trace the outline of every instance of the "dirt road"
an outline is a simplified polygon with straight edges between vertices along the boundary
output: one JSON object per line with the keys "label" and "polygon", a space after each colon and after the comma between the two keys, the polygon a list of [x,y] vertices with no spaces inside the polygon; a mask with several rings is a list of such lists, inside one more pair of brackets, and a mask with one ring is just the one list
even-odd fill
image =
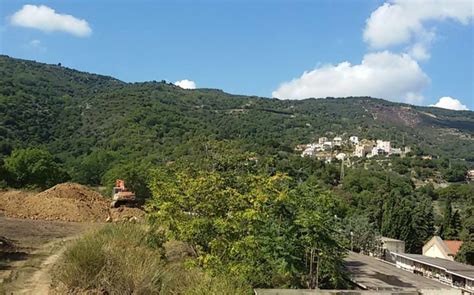
{"label": "dirt road", "polygon": [[48,294],[51,283],[51,272],[55,264],[70,242],[87,230],[99,227],[102,224],[94,223],[79,223],[8,218],[0,215],[0,235],[7,238],[14,243],[15,248],[3,251],[0,250],[0,293],[11,294]]}

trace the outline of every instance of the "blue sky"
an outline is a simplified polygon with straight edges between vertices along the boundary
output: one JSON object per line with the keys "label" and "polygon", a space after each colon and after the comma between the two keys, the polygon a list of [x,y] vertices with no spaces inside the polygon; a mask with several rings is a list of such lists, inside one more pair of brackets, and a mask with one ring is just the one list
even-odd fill
{"label": "blue sky", "polygon": [[[192,80],[199,87],[218,88],[231,93],[295,99],[310,97],[369,95],[422,105],[436,104],[441,97],[449,97],[438,106],[474,110],[474,38],[472,8],[473,0],[425,0],[421,2],[402,0],[388,1],[274,1],[77,1],[0,1],[0,52],[6,55],[49,63],[61,63],[65,66],[80,70],[113,76],[125,81],[165,80],[173,82],[185,79]],[[64,15],[69,15],[77,21],[72,23],[64,21]]]}

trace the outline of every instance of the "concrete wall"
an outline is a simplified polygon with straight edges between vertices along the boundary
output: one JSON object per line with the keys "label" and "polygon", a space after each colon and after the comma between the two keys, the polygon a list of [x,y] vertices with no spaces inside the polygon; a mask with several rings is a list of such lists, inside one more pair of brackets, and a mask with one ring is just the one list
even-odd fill
{"label": "concrete wall", "polygon": [[439,258],[446,259],[453,261],[453,257],[449,256],[445,256],[437,244],[433,244],[428,250],[423,253],[423,255],[431,257],[435,257]]}

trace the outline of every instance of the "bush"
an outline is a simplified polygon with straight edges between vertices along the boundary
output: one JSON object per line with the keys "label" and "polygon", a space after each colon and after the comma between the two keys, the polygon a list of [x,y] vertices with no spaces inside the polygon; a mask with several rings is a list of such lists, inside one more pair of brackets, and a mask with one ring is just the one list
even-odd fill
{"label": "bush", "polygon": [[4,168],[10,179],[11,185],[15,187],[23,187],[27,186],[45,188],[52,186],[58,183],[63,182],[68,179],[66,172],[61,168],[59,164],[47,150],[37,148],[15,149],[12,154],[5,159]]}
{"label": "bush", "polygon": [[182,261],[169,263],[165,257],[163,243],[165,239],[156,232],[151,235],[145,226],[140,224],[108,224],[101,229],[87,234],[67,249],[54,275],[56,283],[66,289],[79,291],[94,290],[110,294],[247,294],[251,293],[251,289],[237,279],[224,276],[211,276],[197,268],[190,269],[185,267]]}
{"label": "bush", "polygon": [[63,259],[56,273],[56,278],[69,288],[77,288],[86,290],[93,289],[105,290],[112,294],[123,293],[147,294],[159,292],[159,281],[163,274],[162,245],[154,245],[148,242],[146,231],[142,225],[130,224],[121,224],[119,225],[108,225],[98,231],[86,235],[80,239],[65,252]]}

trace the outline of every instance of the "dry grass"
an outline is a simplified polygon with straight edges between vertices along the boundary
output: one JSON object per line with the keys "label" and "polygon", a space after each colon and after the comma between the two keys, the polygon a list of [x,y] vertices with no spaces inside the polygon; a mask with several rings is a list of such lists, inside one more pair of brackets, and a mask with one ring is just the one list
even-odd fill
{"label": "dry grass", "polygon": [[[121,224],[110,224],[99,230],[87,234],[72,245],[65,253],[54,275],[57,286],[70,292],[82,293],[86,291],[113,294],[187,294],[191,295],[210,294],[251,294],[251,288],[237,280],[223,276],[211,276],[197,268],[188,268],[184,266],[182,261],[168,261],[165,257],[164,248],[162,244],[163,239],[159,238],[156,233],[152,236],[148,233],[144,225],[125,223]],[[170,252],[179,251],[171,247]]]}

